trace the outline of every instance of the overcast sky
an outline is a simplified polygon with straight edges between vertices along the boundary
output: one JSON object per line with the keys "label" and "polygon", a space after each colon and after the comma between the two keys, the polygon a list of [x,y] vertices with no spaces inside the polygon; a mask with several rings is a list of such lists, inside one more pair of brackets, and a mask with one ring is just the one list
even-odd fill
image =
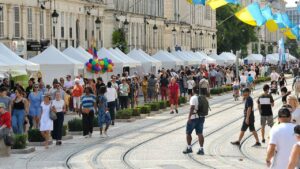
{"label": "overcast sky", "polygon": [[295,1],[300,1],[298,0],[285,0],[287,3],[286,7],[295,7],[296,5]]}

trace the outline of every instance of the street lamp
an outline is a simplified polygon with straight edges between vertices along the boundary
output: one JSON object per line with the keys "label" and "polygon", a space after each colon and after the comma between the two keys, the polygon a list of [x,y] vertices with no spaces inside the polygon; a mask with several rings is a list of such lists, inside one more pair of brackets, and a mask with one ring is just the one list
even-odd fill
{"label": "street lamp", "polygon": [[173,35],[176,35],[176,29],[177,28],[173,27],[172,32]]}
{"label": "street lamp", "polygon": [[212,36],[213,40],[214,40],[216,35],[214,33]]}
{"label": "street lamp", "polygon": [[97,31],[98,30],[101,28],[101,21],[99,17],[98,16],[96,20],[95,21]]}
{"label": "street lamp", "polygon": [[154,33],[157,33],[158,28],[156,24],[154,24],[153,29]]}
{"label": "street lamp", "polygon": [[59,15],[55,9],[54,10],[51,16],[53,21],[53,23],[54,25],[58,23],[58,20],[57,22]]}

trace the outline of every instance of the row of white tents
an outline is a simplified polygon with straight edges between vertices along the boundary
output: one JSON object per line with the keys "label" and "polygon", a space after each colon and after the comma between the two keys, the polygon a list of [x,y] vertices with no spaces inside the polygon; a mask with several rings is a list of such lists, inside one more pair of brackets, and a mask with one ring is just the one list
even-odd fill
{"label": "row of white tents", "polygon": [[[101,48],[98,52],[98,57],[103,58],[107,57],[112,60],[115,65],[114,72],[102,75],[106,79],[112,74],[120,74],[123,72],[123,68],[127,68],[131,74],[135,72],[141,75],[147,73],[154,73],[161,68],[170,69],[176,69],[182,66],[197,66],[201,64],[233,65],[236,61],[236,56],[233,54],[228,52],[224,52],[219,55],[215,54],[208,56],[202,52],[178,51],[174,51],[170,53],[166,51],[159,51],[152,56],[149,55],[140,49],[134,49],[127,55],[117,48],[116,49],[110,48],[111,49]],[[79,74],[85,74],[85,76],[93,76],[85,71],[84,65],[93,56],[81,47],[76,48],[70,47],[61,52],[53,46],[48,47],[47,49],[38,55],[28,60],[22,59],[8,48],[4,44],[0,43],[0,72],[8,72],[11,74],[27,74],[27,72],[34,72],[41,71],[44,81],[48,84],[50,84],[54,78],[64,77],[68,74],[73,76],[73,77]],[[264,61],[264,57],[259,54],[251,54],[245,59],[249,63],[261,63]],[[278,54],[266,55],[265,61],[269,63],[276,64],[278,63],[279,58]],[[294,60],[297,59],[290,55],[287,55],[287,61]],[[240,64],[244,64],[243,60],[239,59]]]}

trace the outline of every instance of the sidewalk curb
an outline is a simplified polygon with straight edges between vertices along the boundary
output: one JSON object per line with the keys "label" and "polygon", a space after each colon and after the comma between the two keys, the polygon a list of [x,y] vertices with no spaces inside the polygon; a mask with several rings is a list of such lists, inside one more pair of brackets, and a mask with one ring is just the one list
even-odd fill
{"label": "sidewalk curb", "polygon": [[73,138],[73,136],[71,135],[65,135],[67,136],[63,136],[62,139],[63,141],[68,140],[74,139]]}
{"label": "sidewalk curb", "polygon": [[[29,141],[28,146],[44,146],[44,142],[30,142]],[[49,140],[51,141],[48,141],[48,145],[52,145],[53,144],[53,140]]]}
{"label": "sidewalk curb", "polygon": [[29,154],[35,151],[36,150],[35,147],[27,147],[24,149],[11,149],[11,154]]}

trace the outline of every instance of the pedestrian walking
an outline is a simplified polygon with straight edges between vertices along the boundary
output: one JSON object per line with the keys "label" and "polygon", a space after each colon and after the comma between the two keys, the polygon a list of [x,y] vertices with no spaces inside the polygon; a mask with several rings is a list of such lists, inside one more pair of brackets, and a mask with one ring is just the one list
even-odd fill
{"label": "pedestrian walking", "polygon": [[169,87],[169,102],[171,106],[171,110],[170,114],[174,114],[174,108],[175,110],[178,115],[178,102],[180,94],[180,91],[178,83],[176,82],[176,78],[174,77],[171,78],[171,84],[170,82],[168,89]]}
{"label": "pedestrian walking", "polygon": [[148,94],[149,100],[151,103],[154,99],[155,94],[155,90],[156,80],[154,75],[152,74],[151,74],[149,79],[148,82]]}
{"label": "pedestrian walking", "polygon": [[295,94],[297,97],[297,99],[299,99],[300,87],[300,71],[297,75],[297,76],[294,77],[294,80],[292,85],[292,89],[295,90]]}
{"label": "pedestrian walking", "polygon": [[86,87],[85,90],[85,95],[82,96],[81,99],[80,111],[82,115],[83,131],[83,135],[85,138],[92,137],[93,129],[93,125],[94,113],[97,112],[96,96],[93,93],[93,89],[90,87]]}
{"label": "pedestrian walking", "polygon": [[103,125],[105,122],[105,120],[106,112],[108,108],[107,103],[107,99],[105,95],[106,91],[107,91],[105,86],[101,86],[99,90],[99,95],[97,99],[98,115],[98,122],[100,130],[100,137],[102,137],[103,131]]}
{"label": "pedestrian walking", "polygon": [[118,95],[117,97],[117,92],[115,88],[113,87],[111,82],[108,82],[107,85],[107,90],[105,94],[105,95],[107,99],[107,106],[110,114],[111,120],[111,124],[114,125],[115,116],[116,102]]}
{"label": "pedestrian walking", "polygon": [[132,84],[133,90],[133,95],[134,107],[138,106],[139,101],[138,103],[139,93],[140,87],[138,79],[138,77],[134,77],[133,80],[133,86]]}
{"label": "pedestrian walking", "polygon": [[122,80],[122,82],[119,86],[119,98],[121,109],[125,109],[128,108],[128,98],[130,90],[130,88],[125,78],[122,78],[121,82]]}
{"label": "pedestrian walking", "polygon": [[294,134],[297,141],[297,143],[293,146],[289,159],[289,161],[287,169],[299,169],[300,167],[300,159],[299,161],[300,157],[300,125],[298,125],[294,127]]}
{"label": "pedestrian walking", "polygon": [[39,128],[40,117],[41,113],[41,104],[43,100],[43,95],[41,91],[39,91],[39,85],[37,84],[35,84],[33,90],[34,91],[30,93],[28,97],[29,105],[29,115],[31,118],[32,119],[32,123],[30,125],[30,130],[33,127],[37,129]]}
{"label": "pedestrian walking", "polygon": [[17,88],[15,92],[16,96],[16,97],[12,102],[12,122],[13,130],[15,134],[23,134],[24,132],[24,126],[25,116],[28,112],[28,102],[26,98],[24,98],[24,91],[20,90],[22,89]]}
{"label": "pedestrian walking", "polygon": [[272,107],[274,106],[274,100],[272,96],[269,92],[270,88],[270,86],[266,84],[266,85],[263,86],[263,89],[264,93],[259,97],[257,101],[258,107],[259,112],[261,116],[261,127],[262,143],[265,143],[265,126],[267,125],[272,128],[273,124],[274,124],[273,117]]}
{"label": "pedestrian walking", "polygon": [[289,109],[287,108],[281,108],[278,113],[278,118],[279,124],[275,127],[272,128],[270,132],[270,139],[269,144],[267,150],[266,165],[271,169],[283,169],[287,168],[291,151],[293,147],[296,143],[296,139],[294,136],[294,129],[295,125],[291,123],[291,113]]}
{"label": "pedestrian walking", "polygon": [[[183,151],[184,154],[192,153],[192,145],[191,147],[192,138],[191,133],[192,135],[193,130],[195,130],[198,137],[198,139],[200,147],[199,151],[196,153],[199,155],[204,155],[204,150],[203,148],[204,144],[203,127],[204,129],[205,116],[208,114],[208,109],[206,110],[202,109],[203,112],[201,112],[200,113],[201,110],[198,110],[200,105],[203,107],[205,104],[206,103],[208,103],[207,99],[206,101],[206,96],[202,96],[202,97],[203,98],[199,99],[200,96],[199,95],[199,87],[194,87],[193,90],[194,95],[191,97],[190,102],[190,110],[188,118],[188,120],[186,128],[186,134],[187,146],[186,150]],[[198,101],[205,98],[205,101],[201,103]],[[206,104],[206,106],[206,108],[210,107]],[[207,112],[204,112],[204,111],[207,111]]]}
{"label": "pedestrian walking", "polygon": [[200,80],[199,84],[200,90],[200,94],[206,96],[208,95],[209,85],[209,83],[206,77],[204,77]]}
{"label": "pedestrian walking", "polygon": [[48,93],[47,92],[44,96],[44,100],[41,104],[42,114],[41,112],[40,129],[39,127],[42,137],[43,135],[44,141],[45,139],[44,145],[46,149],[48,149],[48,145],[50,137],[50,133],[53,129],[53,122],[50,118],[51,104],[51,100],[52,96]]}
{"label": "pedestrian walking", "polygon": [[161,100],[167,100],[167,94],[169,82],[167,76],[167,74],[165,73],[163,73],[160,79],[160,88]]}
{"label": "pedestrian walking", "polygon": [[243,92],[243,94],[245,102],[244,114],[244,118],[240,133],[239,137],[237,141],[231,142],[232,145],[236,145],[239,146],[241,141],[244,136],[244,135],[248,128],[249,128],[250,132],[251,131],[255,138],[256,142],[253,146],[261,146],[257,133],[255,129],[255,124],[254,109],[253,105],[254,106],[252,97],[250,95],[251,92],[249,88],[245,88]]}
{"label": "pedestrian walking", "polygon": [[148,95],[148,81],[147,76],[144,76],[142,83],[142,90],[144,98],[144,103],[148,102],[147,101]]}
{"label": "pedestrian walking", "polygon": [[290,107],[291,105],[291,112],[292,118],[291,122],[295,124],[300,125],[300,109],[298,99],[297,100],[296,96],[288,96],[287,101],[287,103]]}
{"label": "pedestrian walking", "polygon": [[54,125],[53,123],[54,126],[52,134],[53,139],[57,140],[56,141],[56,145],[61,145],[62,143],[62,133],[63,129],[64,115],[66,111],[66,105],[64,100],[62,99],[59,91],[57,91],[54,99],[51,104],[51,108],[52,112],[56,113],[57,119],[53,121]]}
{"label": "pedestrian walking", "polygon": [[80,81],[79,79],[75,79],[75,84],[72,91],[73,103],[74,108],[75,112],[77,112],[78,115],[81,102],[80,104],[81,97],[83,94],[84,90],[82,86],[80,85]]}
{"label": "pedestrian walking", "polygon": [[196,85],[195,81],[193,80],[192,76],[187,77],[190,79],[187,81],[188,89],[189,100],[194,94],[193,93],[193,89]]}

